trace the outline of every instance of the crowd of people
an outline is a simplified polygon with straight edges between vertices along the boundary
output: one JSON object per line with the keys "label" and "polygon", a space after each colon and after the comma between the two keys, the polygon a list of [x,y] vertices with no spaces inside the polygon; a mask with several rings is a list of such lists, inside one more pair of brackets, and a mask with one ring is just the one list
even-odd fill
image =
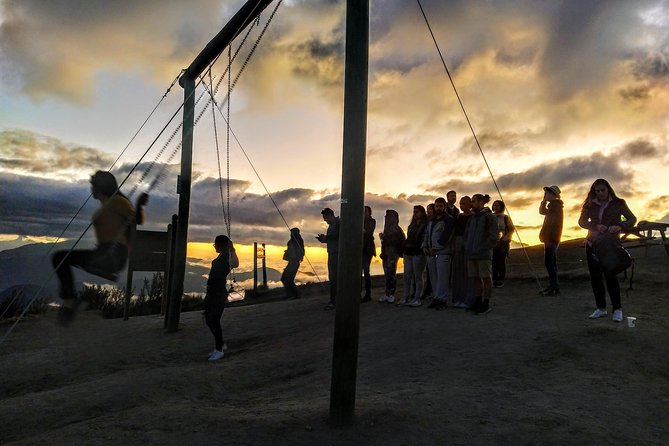
{"label": "crowd of people", "polygon": [[[484,193],[461,197],[458,203],[456,191],[449,191],[444,198],[440,197],[425,206],[415,205],[405,233],[400,224],[400,216],[396,210],[389,209],[385,211],[383,231],[378,234],[381,245],[380,255],[385,279],[385,292],[377,302],[417,308],[430,299],[428,307],[439,311],[449,306],[470,310],[475,314],[484,314],[492,310],[490,303],[493,288],[503,288],[506,275],[506,264],[515,228],[503,201],[496,199],[489,208],[490,196]],[[611,250],[622,249],[619,238],[622,230],[630,229],[636,224],[636,218],[622,199],[618,198],[609,183],[603,179],[598,179],[592,185],[582,207],[578,225],[588,230],[586,241],[586,257],[597,309],[588,317],[594,319],[606,316],[606,292],[610,296],[614,322],[622,321],[619,284],[615,275],[619,272],[607,268],[605,258]],[[544,245],[544,261],[548,277],[548,286],[539,293],[545,296],[560,296],[560,286],[558,278],[557,253],[562,235],[564,215],[560,186],[544,186],[538,213],[545,217],[538,237]],[[365,292],[361,302],[371,302],[369,270],[371,261],[376,254],[374,238],[375,221],[370,207],[365,205],[363,245],[363,269]],[[337,259],[337,252],[331,248],[330,242],[339,239],[338,219],[330,208],[322,210],[324,220],[328,223],[328,234],[318,235],[318,240],[328,245],[328,264],[331,283],[330,301],[325,309],[333,309],[336,296],[336,265],[331,269],[332,261]],[[404,267],[402,296],[397,296],[397,267],[399,259],[403,260]]]}
{"label": "crowd of people", "polygon": [[[415,205],[405,234],[400,224],[400,216],[396,210],[386,209],[382,231],[378,234],[386,288],[377,302],[417,308],[430,298],[429,309],[442,310],[449,306],[470,310],[476,315],[491,312],[492,288],[505,286],[506,262],[515,228],[501,199],[494,201],[489,209],[490,195],[482,194],[461,197],[458,203],[456,191],[449,191],[445,199],[441,196],[425,206]],[[64,326],[71,322],[78,304],[74,287],[71,267],[77,267],[112,280],[126,263],[135,225],[143,223],[143,208],[149,200],[146,194],[140,195],[134,207],[120,191],[114,175],[99,170],[91,178],[92,196],[101,202],[101,208],[91,217],[98,244],[94,250],[75,250],[55,252],[52,263],[60,280],[62,303],[58,319]],[[636,218],[623,199],[619,198],[606,179],[597,179],[592,185],[582,205],[578,225],[588,230],[585,251],[596,307],[589,318],[597,319],[607,315],[606,292],[611,300],[613,321],[620,322],[623,318],[619,283],[616,275],[620,268],[620,233],[634,227]],[[223,358],[225,349],[221,319],[227,300],[226,277],[239,263],[232,241],[224,234],[214,239],[214,249],[219,255],[213,260],[204,301],[205,322],[213,334],[215,347],[208,359],[213,362]],[[557,264],[557,253],[562,234],[564,205],[559,186],[545,186],[539,209],[544,218],[539,237],[544,246],[544,258],[550,284],[540,293],[552,297],[560,294]],[[316,239],[327,246],[330,295],[326,310],[334,309],[337,296],[337,271],[339,246],[340,220],[329,207],[320,212],[328,227],[326,233],[317,235]],[[292,228],[284,256],[287,265],[281,279],[290,300],[301,297],[295,278],[305,254],[304,242],[298,228]],[[361,283],[364,288],[363,303],[371,301],[370,263],[376,255],[375,235],[376,223],[370,206],[364,206]],[[404,263],[403,294],[397,298],[397,268],[400,258]]]}

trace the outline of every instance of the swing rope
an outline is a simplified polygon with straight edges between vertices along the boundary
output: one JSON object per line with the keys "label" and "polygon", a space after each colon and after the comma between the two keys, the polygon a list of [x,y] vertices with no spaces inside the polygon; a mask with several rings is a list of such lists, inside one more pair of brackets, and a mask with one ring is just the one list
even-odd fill
{"label": "swing rope", "polygon": [[[433,31],[420,0],[416,0],[442,63],[458,102],[477,146],[500,199],[504,201],[503,196],[488,162],[473,126],[462,101],[446,63]],[[514,231],[518,239],[531,271],[532,272],[540,291],[543,287],[534,268],[534,266],[528,254],[524,243],[523,243],[518,230],[514,224]],[[512,217],[508,207],[506,209],[510,219]]]}

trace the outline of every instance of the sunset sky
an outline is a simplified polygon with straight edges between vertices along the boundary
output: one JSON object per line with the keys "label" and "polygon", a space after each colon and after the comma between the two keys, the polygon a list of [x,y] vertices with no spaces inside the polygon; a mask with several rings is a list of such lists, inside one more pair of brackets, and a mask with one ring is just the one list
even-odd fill
{"label": "sunset sky", "polygon": [[[447,64],[523,242],[536,244],[541,220],[537,210],[545,185],[558,184],[563,191],[566,239],[585,235],[577,226],[579,208],[593,180],[606,177],[640,220],[669,221],[668,131],[669,118],[669,1],[648,0],[566,1],[421,0]],[[147,0],[143,1],[61,0],[3,0],[0,9],[0,250],[59,235],[89,194],[88,177],[96,170],[109,168],[177,76],[242,5],[242,0]],[[339,213],[338,196],[341,180],[344,22],[345,0],[287,0],[282,3],[230,98],[232,128],[290,225],[300,227],[307,245],[318,245],[313,236],[325,230],[319,211],[327,205]],[[366,200],[372,207],[380,230],[385,209],[397,209],[405,229],[414,203],[424,205],[454,188],[459,194],[486,193],[498,198],[415,1],[407,0],[371,0],[369,95]],[[258,241],[283,246],[290,235],[233,137],[230,152],[232,239],[242,245]],[[212,111],[208,108],[196,128],[190,241],[206,243],[225,230],[222,220]],[[180,154],[175,151],[181,132],[170,145],[165,143],[182,118],[180,113],[123,188],[127,194],[135,184],[142,191],[162,171],[147,211],[148,229],[163,229],[177,208],[176,179]],[[112,170],[121,180],[147,149],[184,98],[178,83]],[[266,9],[232,67],[234,77],[277,2]],[[70,239],[79,237],[97,203],[90,201],[65,236]],[[216,115],[224,183],[226,175],[226,130],[220,114]],[[227,52],[211,70],[215,83],[227,67]],[[216,98],[223,103],[228,86],[225,78]],[[150,166],[146,182],[138,184],[140,176]]]}

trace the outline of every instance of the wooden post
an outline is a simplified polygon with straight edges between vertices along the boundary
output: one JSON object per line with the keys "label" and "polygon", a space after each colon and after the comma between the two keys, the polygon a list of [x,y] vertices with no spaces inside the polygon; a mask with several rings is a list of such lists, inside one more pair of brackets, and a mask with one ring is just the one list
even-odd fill
{"label": "wooden post", "polygon": [[132,293],[132,289],[133,271],[129,266],[127,272],[127,277],[125,295],[124,303],[123,320],[126,321],[129,319],[129,310]]}
{"label": "wooden post", "polygon": [[253,265],[254,263],[253,272],[253,289],[254,293],[257,292],[258,275],[257,272],[257,265],[258,249],[257,242],[254,242],[254,246],[253,257],[254,258]]}
{"label": "wooden post", "polygon": [[195,83],[193,78],[182,77],[181,82],[184,89],[184,109],[182,134],[181,171],[178,187],[179,197],[179,208],[174,255],[175,259],[172,281],[172,292],[167,319],[167,332],[173,332],[177,331],[180,317],[181,303],[183,292],[183,283],[185,275],[187,248],[187,243],[190,203],[192,166],[193,129],[194,125]]}
{"label": "wooden post", "polygon": [[167,317],[167,332],[173,332],[178,329],[183,291],[183,282],[185,275],[187,242],[190,202],[191,185],[195,90],[195,81],[201,74],[221,53],[244,28],[254,21],[272,0],[248,0],[222,29],[204,48],[185,71],[179,81],[180,85],[184,88],[184,103],[182,137],[181,173],[178,186],[179,196],[179,218],[176,231],[175,264],[172,282],[172,294]]}
{"label": "wooden post", "polygon": [[345,83],[344,102],[343,151],[338,273],[333,355],[330,407],[330,421],[334,426],[348,425],[353,419],[355,405],[358,347],[361,275],[366,149],[366,133],[368,77],[369,0],[347,0],[346,23]]}
{"label": "wooden post", "polygon": [[263,254],[262,259],[261,266],[262,264],[262,288],[263,290],[267,290],[267,281],[266,260],[266,254],[265,243],[262,243]]}

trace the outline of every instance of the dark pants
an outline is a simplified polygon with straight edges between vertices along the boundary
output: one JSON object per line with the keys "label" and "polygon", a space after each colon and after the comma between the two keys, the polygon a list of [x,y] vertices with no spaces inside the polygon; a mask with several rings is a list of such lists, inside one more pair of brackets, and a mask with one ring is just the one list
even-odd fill
{"label": "dark pants", "polygon": [[212,293],[208,291],[204,300],[204,315],[206,324],[214,336],[215,340],[215,349],[221,351],[224,343],[221,324],[221,319],[227,300],[227,292]]}
{"label": "dark pants", "polygon": [[[605,273],[595,256],[591,247],[586,245],[586,256],[593,292],[595,296],[596,304],[597,308],[602,309],[606,309],[606,290],[608,291],[614,311],[621,308],[620,286],[616,274]],[[605,290],[604,283],[606,281],[606,288]]]}
{"label": "dark pants", "polygon": [[429,269],[427,267],[425,270],[425,278],[423,292],[421,298],[426,298],[432,295],[432,288],[431,277],[429,273]]}
{"label": "dark pants", "polygon": [[101,244],[93,250],[56,251],[52,257],[52,262],[60,282],[61,298],[64,300],[76,298],[73,274],[71,267],[78,267],[90,273],[104,277],[115,274],[123,268],[126,262],[128,255],[128,250],[126,246],[121,244]]}
{"label": "dark pants", "polygon": [[338,256],[338,252],[328,253],[328,277],[330,284],[330,302],[334,303],[336,301],[337,289],[337,276]]}
{"label": "dark pants", "polygon": [[294,281],[299,268],[300,262],[296,260],[290,260],[286,266],[283,272],[281,277],[281,281],[285,287],[286,291],[290,297],[299,297],[299,292],[297,287]]}
{"label": "dark pants", "polygon": [[363,275],[364,277],[365,295],[367,297],[371,296],[371,280],[370,267],[373,255],[369,254],[370,255],[363,254],[362,269]]}
{"label": "dark pants", "polygon": [[383,259],[383,267],[385,279],[385,296],[394,296],[396,289],[396,274],[397,268],[398,258],[391,259]]}
{"label": "dark pants", "polygon": [[492,279],[494,283],[500,283],[504,281],[506,274],[506,259],[508,255],[510,247],[510,243],[508,242],[500,241],[498,245],[493,249],[492,264]]}
{"label": "dark pants", "polygon": [[559,289],[558,275],[557,260],[557,252],[559,243],[545,243],[544,246],[544,256],[545,266],[548,273],[549,281],[549,286],[554,289]]}

